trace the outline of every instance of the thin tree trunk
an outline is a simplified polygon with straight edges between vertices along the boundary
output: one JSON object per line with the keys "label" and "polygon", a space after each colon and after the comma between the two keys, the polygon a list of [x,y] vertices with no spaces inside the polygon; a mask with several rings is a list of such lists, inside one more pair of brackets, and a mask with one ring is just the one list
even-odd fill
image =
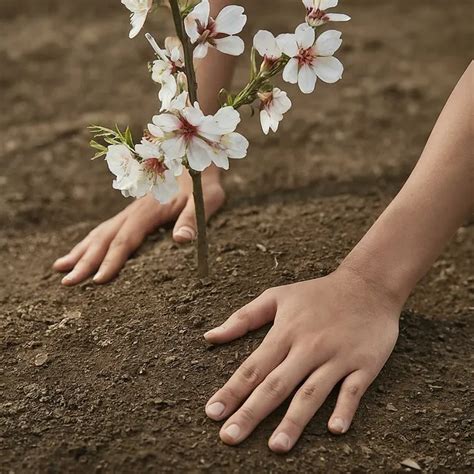
{"label": "thin tree trunk", "polygon": [[[189,170],[192,178],[197,228],[197,252],[198,274],[200,278],[207,277],[209,273],[208,258],[208,248],[206,222],[201,173],[193,170]],[[192,104],[197,100],[197,85],[193,61],[193,48],[185,32],[183,20],[180,9],[178,0],[170,0],[170,3],[177,34],[183,46],[185,65],[185,70],[187,78],[189,98]]]}

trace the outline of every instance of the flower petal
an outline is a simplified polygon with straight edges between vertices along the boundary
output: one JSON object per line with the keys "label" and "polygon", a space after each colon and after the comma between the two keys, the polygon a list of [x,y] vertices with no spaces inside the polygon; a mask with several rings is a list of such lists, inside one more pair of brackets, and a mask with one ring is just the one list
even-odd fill
{"label": "flower petal", "polygon": [[244,7],[234,5],[230,5],[223,8],[218,15],[215,20],[215,26],[217,32],[226,34],[230,35],[234,35],[240,33],[245,25],[248,17],[244,13]]}
{"label": "flower petal", "polygon": [[253,39],[253,46],[263,58],[265,56],[269,58],[277,59],[281,56],[282,52],[273,34],[266,30],[259,30],[255,35]]}
{"label": "flower petal", "polygon": [[323,33],[317,38],[315,46],[315,51],[318,56],[331,56],[338,50],[342,43],[341,36],[341,32],[334,30],[328,30]]}
{"label": "flower petal", "polygon": [[297,44],[295,35],[287,33],[285,34],[281,34],[277,36],[276,40],[279,47],[283,53],[290,57],[295,57],[298,53],[298,49],[299,49]]}
{"label": "flower petal", "polygon": [[197,45],[195,49],[194,48],[193,57],[196,59],[201,59],[205,57],[207,54],[209,45],[206,41],[206,43],[202,43]]}
{"label": "flower petal", "polygon": [[234,36],[228,36],[228,37],[217,39],[215,41],[216,49],[223,53],[235,56],[239,56],[244,52],[245,46],[244,42],[240,37]]}
{"label": "flower petal", "polygon": [[201,23],[203,27],[207,27],[209,19],[210,11],[210,7],[209,0],[203,0],[195,6],[191,13],[195,18],[197,20]]}
{"label": "flower petal", "polygon": [[181,136],[177,137],[172,137],[168,139],[163,141],[161,145],[163,152],[168,160],[176,160],[181,158],[185,155],[186,149],[184,137]]}
{"label": "flower petal", "polygon": [[236,132],[235,132],[224,135],[221,140],[221,144],[225,149],[228,156],[233,159],[240,159],[244,158],[247,154],[249,143],[247,139],[242,135]]}
{"label": "flower petal", "polygon": [[177,96],[177,97],[172,100],[170,106],[170,110],[179,111],[181,111],[186,105],[188,101],[188,91],[184,91]]}
{"label": "flower petal", "polygon": [[153,124],[160,128],[164,132],[172,132],[179,128],[180,124],[179,119],[175,115],[167,113],[162,114],[153,116],[152,120]]}
{"label": "flower petal", "polygon": [[315,32],[313,28],[306,23],[302,23],[297,27],[295,31],[295,35],[296,41],[299,47],[305,49],[309,48],[314,45],[315,39]]}
{"label": "flower petal", "polygon": [[187,153],[187,157],[190,168],[196,171],[202,171],[208,167],[212,162],[212,156],[213,152],[210,146],[205,143],[204,141],[199,138],[195,137],[190,142],[188,146]]}
{"label": "flower petal", "polygon": [[185,30],[192,43],[194,43],[199,39],[200,35],[197,24],[199,23],[205,28],[207,27],[209,20],[210,6],[208,0],[202,0],[199,4],[195,6],[193,10],[187,15],[184,21]]}
{"label": "flower petal", "polygon": [[332,57],[318,57],[313,64],[313,70],[318,77],[322,80],[327,83],[334,83],[341,79],[343,72],[344,68],[341,62],[335,57],[331,56]]}
{"label": "flower petal", "polygon": [[240,113],[231,106],[227,106],[219,109],[213,118],[218,127],[220,134],[224,134],[229,133],[234,131],[241,120]]}
{"label": "flower petal", "polygon": [[155,183],[151,189],[151,192],[156,199],[161,203],[164,204],[170,201],[179,191],[179,186],[177,181],[174,175],[170,170],[166,170],[163,174],[163,177],[158,177]]}
{"label": "flower petal", "polygon": [[109,145],[107,153],[105,159],[107,163],[109,169],[115,176],[119,177],[127,174],[129,169],[132,165],[132,161],[135,161],[131,152],[125,145]]}
{"label": "flower petal", "polygon": [[335,13],[328,13],[327,15],[328,21],[339,22],[349,21],[351,18],[351,17],[345,14]]}
{"label": "flower petal", "polygon": [[144,24],[146,20],[147,16],[147,12],[136,12],[131,15],[130,20],[132,27],[131,31],[129,33],[129,38],[132,39],[138,35]]}
{"label": "flower petal", "polygon": [[163,137],[164,133],[162,129],[159,127],[151,123],[152,124],[148,124],[148,130],[151,134],[154,137],[159,138]]}
{"label": "flower petal", "polygon": [[295,58],[291,58],[286,65],[283,71],[283,80],[292,84],[296,84],[298,80],[298,60]]}
{"label": "flower petal", "polygon": [[286,92],[281,90],[277,88],[273,88],[273,96],[272,107],[277,113],[282,114],[286,113],[291,107],[292,103],[288,96]]}
{"label": "flower petal", "polygon": [[203,121],[204,117],[204,116],[201,110],[195,107],[188,106],[183,109],[182,112],[183,117],[185,118],[187,122],[196,127],[199,127]]}
{"label": "flower petal", "polygon": [[140,144],[135,145],[135,152],[144,160],[148,159],[159,158],[163,155],[160,148],[159,145],[146,141],[144,138]]}
{"label": "flower petal", "polygon": [[216,147],[213,151],[212,160],[212,161],[216,166],[225,170],[229,170],[229,160],[227,154],[222,150]]}
{"label": "flower petal", "polygon": [[330,8],[336,7],[338,4],[338,0],[320,0],[319,8],[322,10],[326,10]]}
{"label": "flower petal", "polygon": [[305,64],[299,69],[298,75],[298,84],[301,91],[306,94],[313,92],[315,87],[317,77],[315,72],[309,65]]}
{"label": "flower petal", "polygon": [[260,112],[260,121],[263,132],[266,136],[269,132],[271,121],[269,113],[264,109],[263,108]]}

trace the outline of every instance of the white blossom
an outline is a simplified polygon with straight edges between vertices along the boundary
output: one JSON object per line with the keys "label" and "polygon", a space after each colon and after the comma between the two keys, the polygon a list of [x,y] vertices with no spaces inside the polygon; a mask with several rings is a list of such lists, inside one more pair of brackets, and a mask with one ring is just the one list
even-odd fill
{"label": "white blossom", "polygon": [[110,171],[117,177],[113,182],[113,188],[121,191],[125,197],[133,196],[136,194],[137,178],[140,172],[140,163],[136,160],[128,147],[124,145],[109,145],[107,154],[105,158]]}
{"label": "white blossom", "polygon": [[326,9],[332,8],[337,6],[339,0],[302,0],[307,10],[306,21],[310,26],[317,27],[331,21],[337,22],[340,21],[349,21],[351,17],[345,14],[333,13],[327,13]]}
{"label": "white blossom", "polygon": [[229,169],[229,158],[239,159],[246,157],[248,142],[242,135],[234,131],[240,121],[240,114],[231,107],[223,107],[213,116],[204,116],[197,102],[193,106],[188,104],[188,92],[183,92],[171,102],[169,112],[154,116],[148,127],[149,133],[158,140],[167,159],[172,160],[186,159],[190,168],[197,171],[202,171],[213,163],[217,166],[225,169]]}
{"label": "white blossom", "polygon": [[174,160],[167,160],[164,156],[159,146],[143,139],[141,144],[135,145],[135,150],[142,159],[141,163],[141,173],[139,181],[141,188],[142,196],[151,193],[159,202],[164,203],[168,202],[179,192],[179,186],[176,177],[182,173],[182,167],[181,163]]}
{"label": "white blossom", "polygon": [[121,2],[131,13],[130,20],[132,28],[129,34],[129,38],[133,38],[138,35],[144,24],[146,20],[148,14],[153,4],[153,0],[121,0]]}
{"label": "white blossom", "polygon": [[298,83],[300,90],[304,93],[311,93],[314,89],[318,77],[325,82],[330,83],[336,82],[342,78],[343,66],[341,62],[333,56],[342,43],[340,32],[335,30],[329,30],[319,35],[315,43],[315,30],[305,23],[300,25],[296,29],[295,34],[287,34],[279,36],[279,43],[284,53],[290,58],[283,72],[283,79],[288,82],[294,84]]}
{"label": "white blossom", "polygon": [[264,59],[272,63],[278,60],[282,55],[282,51],[277,38],[270,32],[266,30],[259,30],[255,35],[253,41],[253,46]]}
{"label": "white blossom", "polygon": [[147,38],[152,45],[159,58],[153,62],[152,69],[152,80],[160,84],[159,98],[162,105],[161,110],[168,109],[173,98],[177,95],[178,89],[177,77],[184,65],[184,55],[182,46],[180,40],[176,37],[167,37],[165,40],[165,50],[159,48],[154,39],[147,33]]}
{"label": "white blossom", "polygon": [[140,198],[150,193],[158,200],[162,203],[166,203],[176,195],[179,190],[179,188],[176,178],[176,173],[177,169],[173,170],[168,167],[161,151],[151,143],[147,143],[144,139],[141,144],[135,146],[135,151],[143,159],[140,163],[128,147],[124,145],[109,145],[106,160],[110,171],[117,177],[113,182],[113,188],[120,190],[125,197],[131,197]]}
{"label": "white blossom", "polygon": [[260,93],[258,94],[261,101],[260,120],[263,132],[268,135],[270,129],[275,133],[278,129],[279,123],[283,118],[283,114],[287,112],[291,107],[291,102],[286,93],[278,88],[273,88],[272,91]]}
{"label": "white blossom", "polygon": [[215,19],[209,16],[210,12],[209,0],[202,0],[186,17],[184,21],[186,32],[190,39],[191,43],[195,44],[194,55],[195,58],[202,58],[206,56],[208,51],[209,46],[213,47],[222,52],[231,55],[237,56],[243,53],[245,45],[242,39],[235,35],[241,32],[246,23],[247,18],[242,7],[233,5],[230,5],[223,8]]}

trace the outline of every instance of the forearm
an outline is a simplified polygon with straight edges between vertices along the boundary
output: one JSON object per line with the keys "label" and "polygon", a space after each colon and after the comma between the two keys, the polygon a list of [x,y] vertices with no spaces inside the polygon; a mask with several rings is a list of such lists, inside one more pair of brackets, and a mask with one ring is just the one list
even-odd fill
{"label": "forearm", "polygon": [[394,297],[404,302],[417,282],[428,270],[454,232],[468,217],[473,209],[473,189],[474,168],[473,145],[473,103],[474,67],[471,63],[452,93],[436,124],[420,159],[412,174],[400,192],[372,227],[345,260],[342,266],[353,269],[384,286]]}

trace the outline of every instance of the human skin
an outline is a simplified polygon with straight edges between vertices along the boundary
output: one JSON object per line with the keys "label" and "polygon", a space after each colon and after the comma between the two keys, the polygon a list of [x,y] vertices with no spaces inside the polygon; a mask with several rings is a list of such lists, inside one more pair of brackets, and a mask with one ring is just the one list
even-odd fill
{"label": "human skin", "polygon": [[[146,237],[160,226],[175,221],[172,238],[179,243],[186,243],[196,238],[196,227],[194,203],[192,192],[192,180],[187,171],[179,178],[180,192],[173,200],[166,204],[161,204],[150,195],[136,200],[115,216],[102,223],[94,229],[67,254],[54,262],[53,267],[57,272],[69,272],[62,280],[62,284],[68,286],[75,285],[94,275],[93,281],[98,284],[107,283],[117,275],[128,259],[140,246]],[[229,89],[235,65],[235,58],[221,53],[210,47],[207,57],[196,62],[196,71],[198,87],[198,99],[204,114],[214,114],[220,107],[218,97],[221,88]],[[212,165],[202,173],[205,210],[207,220],[224,204],[225,194],[221,183],[220,170]],[[211,0],[211,15],[215,17],[222,8],[232,3],[228,0]]]}
{"label": "human skin", "polygon": [[287,452],[294,446],[305,428],[337,383],[342,382],[335,408],[328,422],[328,429],[335,434],[343,434],[349,429],[361,398],[387,361],[396,343],[401,309],[415,285],[428,270],[454,232],[474,210],[473,103],[474,67],[472,62],[452,93],[435,126],[419,161],[403,188],[336,271],[326,277],[270,289],[235,313],[222,325],[206,333],[204,337],[212,344],[226,343],[266,324],[273,323],[264,340],[232,376],[225,385],[212,396],[206,406],[206,415],[215,420],[226,420],[220,431],[222,441],[233,446],[247,438],[261,421],[296,390],[287,412],[269,440],[269,448],[276,452]]}

